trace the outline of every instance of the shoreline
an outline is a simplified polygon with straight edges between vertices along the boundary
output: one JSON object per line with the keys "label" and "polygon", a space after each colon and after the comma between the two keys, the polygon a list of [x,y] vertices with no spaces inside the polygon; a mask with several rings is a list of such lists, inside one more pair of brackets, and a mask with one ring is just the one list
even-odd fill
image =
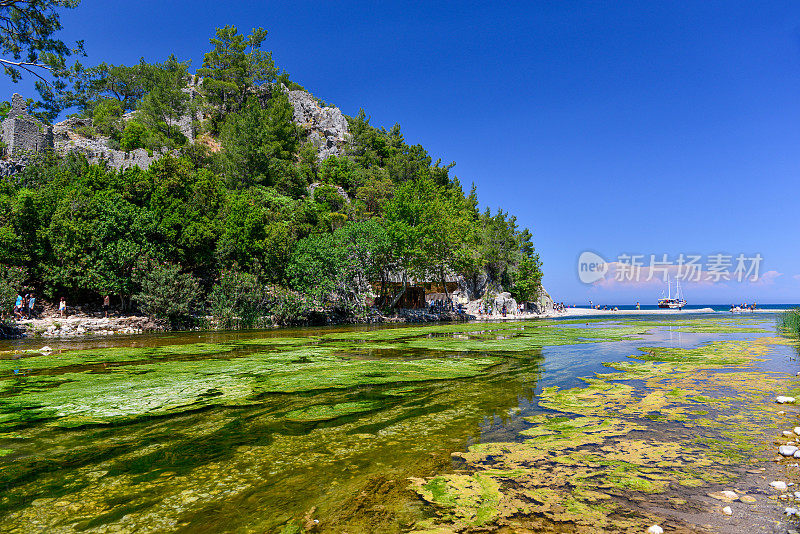
{"label": "shoreline", "polygon": [[[649,310],[600,310],[585,308],[568,308],[563,311],[555,311],[539,314],[535,313],[509,314],[504,317],[500,314],[490,315],[477,315],[447,311],[431,312],[425,309],[413,309],[401,310],[393,315],[384,315],[372,310],[363,321],[350,321],[334,322],[326,325],[393,324],[411,324],[445,322],[499,322],[550,319],[565,319],[631,316],[678,316],[696,314],[719,314],[735,316],[775,313],[782,313],[783,309],[761,309],[749,312],[734,313],[714,310],[710,308],[674,310],[669,309]],[[80,313],[63,318],[56,316],[47,316],[35,319],[24,319],[6,324],[5,329],[21,331],[22,337],[9,337],[5,339],[45,339],[106,337],[120,335],[133,335],[157,332],[178,332],[186,330],[171,330],[160,323],[146,316],[133,315],[102,317]],[[201,328],[193,330],[214,332],[214,328]],[[298,325],[272,326],[272,328],[291,328]],[[301,325],[305,326],[327,326],[325,325]]]}
{"label": "shoreline", "polygon": [[599,310],[588,308],[567,308],[563,311],[553,311],[542,314],[526,313],[513,315],[509,314],[505,317],[498,315],[474,317],[476,321],[496,321],[565,318],[596,317],[603,316],[634,316],[641,315],[674,316],[697,314],[721,314],[733,316],[744,316],[757,314],[778,313],[786,311],[782,309],[758,309],[753,311],[741,312],[718,311],[709,307],[705,308],[676,310],[678,309],[616,310]]}

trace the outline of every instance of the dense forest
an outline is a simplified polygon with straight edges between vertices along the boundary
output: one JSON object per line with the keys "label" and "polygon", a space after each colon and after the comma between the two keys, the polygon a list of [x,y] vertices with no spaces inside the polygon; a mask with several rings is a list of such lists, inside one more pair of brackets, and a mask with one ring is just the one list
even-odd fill
{"label": "dense forest", "polygon": [[[422,146],[407,143],[397,123],[389,129],[372,125],[364,110],[347,119],[350,135],[340,154],[321,160],[303,128],[295,123],[286,90],[302,88],[274,64],[271,53],[263,49],[267,31],[256,28],[248,37],[230,25],[217,30],[194,79],[189,64],[172,57],[156,64],[78,66],[57,90],[43,84],[36,115],[50,122],[66,110],[91,120],[80,133],[87,136],[107,135],[120,150],[170,151],[145,170],[136,167],[118,171],[75,154],[38,154],[23,171],[0,181],[0,297],[6,311],[19,288],[28,287],[50,300],[65,296],[72,302],[99,302],[102,295],[111,294],[118,305],[181,323],[196,314],[211,314],[225,326],[298,323],[323,313],[358,319],[376,296],[390,309],[408,284],[386,284],[390,279],[442,281],[452,275],[467,281],[483,277],[492,291],[509,290],[519,301],[534,301],[540,288],[541,266],[528,230],[519,228],[514,217],[501,211],[480,210],[475,187],[466,192],[449,165],[434,160]],[[195,117],[192,139],[182,133],[177,123],[185,116]],[[192,79],[198,80],[196,96],[184,90]]]}

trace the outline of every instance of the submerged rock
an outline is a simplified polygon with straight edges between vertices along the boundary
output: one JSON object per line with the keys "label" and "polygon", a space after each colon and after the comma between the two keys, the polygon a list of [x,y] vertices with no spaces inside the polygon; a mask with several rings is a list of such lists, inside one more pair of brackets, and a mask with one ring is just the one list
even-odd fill
{"label": "submerged rock", "polygon": [[733,491],[729,490],[725,490],[717,492],[707,494],[713,498],[727,502],[733,502],[739,498],[737,493]]}

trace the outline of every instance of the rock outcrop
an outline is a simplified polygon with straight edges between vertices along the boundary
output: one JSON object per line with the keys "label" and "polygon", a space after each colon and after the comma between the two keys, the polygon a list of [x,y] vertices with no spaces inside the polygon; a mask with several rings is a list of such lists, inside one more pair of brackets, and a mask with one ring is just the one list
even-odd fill
{"label": "rock outcrop", "polygon": [[[92,120],[88,118],[70,118],[51,127],[45,126],[27,112],[25,100],[16,93],[12,99],[12,109],[3,124],[3,139],[10,160],[0,163],[0,177],[14,174],[26,166],[27,161],[22,156],[53,147],[60,154],[75,152],[85,155],[91,164],[106,162],[110,167],[119,170],[137,166],[145,170],[156,160],[169,152],[165,149],[156,152],[140,149],[125,151],[112,147],[111,138],[100,135],[86,135],[92,128]],[[347,119],[337,107],[324,106],[308,92],[301,90],[289,90],[280,85],[279,89],[285,92],[293,108],[293,121],[306,130],[308,139],[315,145],[319,159],[342,154],[349,135]],[[196,111],[192,111],[174,122],[190,142],[194,142],[197,133],[197,126],[204,118]],[[199,89],[202,79],[192,75],[185,90],[192,102],[199,97]],[[263,86],[258,91],[267,100],[271,91],[276,90],[276,86]],[[124,122],[131,120],[136,113],[131,111],[122,117]],[[189,106],[195,110],[197,106]]]}
{"label": "rock outcrop", "polygon": [[329,106],[323,107],[310,93],[300,90],[287,91],[288,98],[293,108],[293,121],[308,131],[308,138],[317,149],[319,159],[324,159],[330,156],[337,156],[343,153],[344,146],[349,136],[348,122],[338,107]]}
{"label": "rock outcrop", "polygon": [[535,313],[542,314],[549,314],[554,312],[554,301],[546,290],[541,286],[539,295],[536,301],[532,303],[532,307]]}
{"label": "rock outcrop", "polygon": [[85,155],[91,164],[96,164],[105,161],[112,168],[119,170],[137,166],[143,169],[147,169],[151,163],[162,156],[166,151],[151,153],[144,149],[136,149],[128,152],[110,147],[111,138],[103,136],[88,137],[79,133],[79,129],[91,127],[92,123],[91,119],[85,118],[71,118],[56,124],[53,128],[54,148],[58,153],[63,154],[70,152],[75,152]]}

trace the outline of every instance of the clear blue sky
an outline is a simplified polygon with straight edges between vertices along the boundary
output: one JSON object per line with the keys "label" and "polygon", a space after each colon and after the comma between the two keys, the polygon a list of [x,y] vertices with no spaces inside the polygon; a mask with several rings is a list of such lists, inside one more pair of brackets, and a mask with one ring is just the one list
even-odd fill
{"label": "clear blue sky", "polygon": [[[215,27],[230,23],[245,31],[261,25],[270,31],[266,44],[280,67],[319,97],[354,115],[362,106],[379,127],[401,123],[407,141],[424,145],[435,158],[457,162],[454,172],[466,186],[475,181],[482,205],[508,210],[532,231],[545,268],[544,284],[558,301],[620,303],[654,301],[660,292],[654,285],[588,287],[579,282],[576,269],[577,255],[589,248],[612,260],[622,253],[762,254],[761,271],[775,271],[765,283],[687,286],[691,302],[800,302],[800,250],[797,233],[800,138],[800,7],[797,2],[406,2],[240,2],[164,1],[116,2],[87,0],[63,17],[65,39],[85,38],[88,64],[162,60],[172,52],[199,67]],[[29,88],[3,81],[3,93]]]}

